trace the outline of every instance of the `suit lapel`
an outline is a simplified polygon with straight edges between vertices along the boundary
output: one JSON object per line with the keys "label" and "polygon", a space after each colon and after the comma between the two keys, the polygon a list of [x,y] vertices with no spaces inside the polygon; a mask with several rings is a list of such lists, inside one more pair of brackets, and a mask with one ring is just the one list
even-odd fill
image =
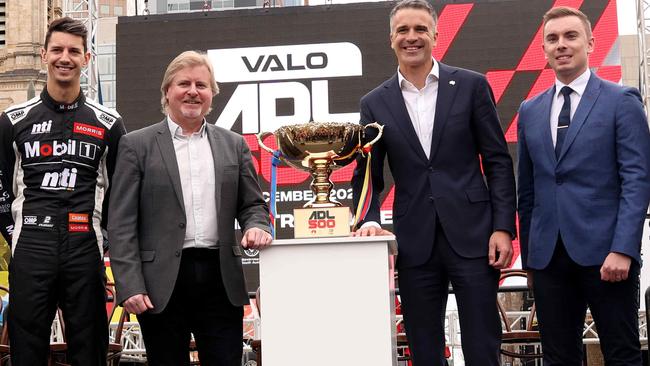
{"label": "suit lapel", "polygon": [[555,92],[555,85],[546,91],[544,96],[541,100],[538,112],[542,117],[540,121],[541,135],[543,139],[542,143],[548,157],[554,166],[557,162],[557,159],[553,143],[550,124],[550,115],[552,102]]}
{"label": "suit lapel", "polygon": [[[219,207],[219,202],[221,195],[221,190],[223,171],[223,158],[219,155],[218,149],[222,146],[219,135],[218,135],[216,126],[206,122],[206,129],[212,154],[215,176],[215,189],[216,207]],[[217,210],[217,214],[219,214],[220,210]]]}
{"label": "suit lapel", "polygon": [[448,119],[448,115],[457,91],[456,80],[453,80],[453,75],[455,70],[439,62],[439,69],[438,90],[436,102],[436,107],[434,121],[434,127],[432,133],[430,156],[430,160],[433,161],[437,152],[441,136]]}
{"label": "suit lapel", "polygon": [[158,124],[158,129],[156,137],[157,143],[161,153],[161,156],[172,183],[173,188],[177,198],[181,206],[185,210],[179,171],[171,134],[168,125],[167,118]]}
{"label": "suit lapel", "polygon": [[395,122],[398,128],[410,143],[409,144],[414,151],[421,159],[426,160],[426,156],[412,123],[407,110],[399,84],[397,74],[396,74],[384,84],[384,88],[382,94],[384,101],[389,107],[388,109],[392,115]]}
{"label": "suit lapel", "polygon": [[559,159],[557,160],[561,160],[575,139],[578,133],[584,124],[587,116],[588,116],[596,101],[600,92],[601,80],[592,72],[590,78],[576,110],[569,126],[562,148]]}

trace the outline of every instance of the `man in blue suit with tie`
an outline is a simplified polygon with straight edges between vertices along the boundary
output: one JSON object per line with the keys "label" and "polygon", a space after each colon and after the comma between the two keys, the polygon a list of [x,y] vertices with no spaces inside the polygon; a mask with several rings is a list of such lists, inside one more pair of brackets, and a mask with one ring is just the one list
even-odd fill
{"label": "man in blue suit with tie", "polygon": [[595,47],[590,22],[582,12],[573,8],[557,7],[544,14],[543,49],[549,64],[556,74],[555,84],[546,91],[522,104],[519,111],[519,143],[518,186],[521,248],[523,267],[529,270],[529,284],[534,290],[542,339],[545,366],[555,365],[570,366],[582,364],[582,332],[586,309],[590,308],[596,324],[606,365],[640,366],[642,362],[638,328],[640,254],[642,227],[650,198],[650,135],[639,92],[601,79],[588,69],[588,56]]}
{"label": "man in blue suit with tie", "polygon": [[[395,5],[390,15],[390,40],[399,64],[396,74],[361,99],[361,124],[377,121],[385,126],[383,136],[372,150],[372,174],[373,194],[367,216],[355,236],[381,235],[379,194],[384,188],[383,174],[384,160],[388,160],[395,184],[394,224],[399,250],[397,265],[399,272],[399,286],[407,335],[415,366],[439,366],[444,364],[444,338],[445,312],[449,282],[453,286],[458,306],[464,357],[467,366],[499,365],[501,328],[496,306],[496,295],[500,269],[509,265],[512,257],[511,241],[515,233],[515,190],[513,166],[499,121],[492,93],[486,78],[481,74],[443,64],[431,57],[437,38],[436,23],[438,18],[427,0],[405,0]],[[360,161],[353,177],[354,197],[358,202],[365,172],[365,162]]]}

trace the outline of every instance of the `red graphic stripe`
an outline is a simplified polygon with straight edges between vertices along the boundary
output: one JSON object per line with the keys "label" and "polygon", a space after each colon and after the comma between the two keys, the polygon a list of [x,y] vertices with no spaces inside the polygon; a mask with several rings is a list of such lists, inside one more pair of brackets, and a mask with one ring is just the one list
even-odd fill
{"label": "red graphic stripe", "polygon": [[[515,69],[519,71],[532,70],[542,70],[547,64],[542,48],[543,27],[540,20],[540,26],[534,37],[532,39],[519,64]],[[579,8],[584,0],[556,0],[552,7],[563,6],[569,6],[575,8]]]}
{"label": "red graphic stripe", "polygon": [[381,206],[381,210],[392,210],[393,206],[395,189],[395,188],[394,184],[393,186],[385,198],[384,201]]}
{"label": "red graphic stripe", "polygon": [[496,102],[497,103],[499,102],[510,82],[515,72],[514,70],[505,70],[501,71],[488,71],[485,75],[493,91]]}
{"label": "red graphic stripe", "polygon": [[442,60],[453,42],[460,29],[463,25],[473,6],[473,4],[456,4],[445,6],[439,16],[438,27],[438,33],[437,44],[432,53],[434,58],[437,60]]}
{"label": "red graphic stripe", "polygon": [[[555,79],[555,75],[552,69],[543,69],[540,73],[536,81],[533,85],[526,98],[528,99],[536,95],[550,87],[553,83]],[[517,143],[517,127],[518,113],[514,118],[505,134],[506,140],[509,143]]]}
{"label": "red graphic stripe", "polygon": [[611,50],[618,36],[618,27],[616,5],[616,0],[611,0],[603,12],[598,22],[593,29],[593,36],[596,42],[592,53],[589,59],[589,63],[591,67],[598,67],[602,65],[605,59]]}
{"label": "red graphic stripe", "polygon": [[622,77],[622,67],[619,65],[615,65],[611,66],[603,66],[599,68],[596,72],[597,75],[606,80],[611,81],[615,83],[619,83]]}

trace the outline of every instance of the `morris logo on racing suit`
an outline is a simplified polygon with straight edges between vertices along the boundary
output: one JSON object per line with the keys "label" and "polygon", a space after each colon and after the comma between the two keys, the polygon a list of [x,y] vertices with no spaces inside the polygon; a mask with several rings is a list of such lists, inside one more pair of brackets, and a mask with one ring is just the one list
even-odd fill
{"label": "morris logo on racing suit", "polygon": [[59,172],[46,172],[44,175],[40,189],[51,190],[74,190],[76,184],[77,172],[76,168],[66,168]]}
{"label": "morris logo on racing suit", "polygon": [[90,125],[77,122],[75,122],[73,126],[73,132],[83,134],[101,139],[104,139],[105,129],[100,127]]}
{"label": "morris logo on racing suit", "polygon": [[[38,141],[24,143],[26,158],[30,158],[43,156],[47,157],[48,156],[77,155],[90,160],[94,160],[99,146],[91,143],[69,139],[67,142],[61,142],[54,140],[51,144]],[[77,150],[77,143],[79,147]]]}

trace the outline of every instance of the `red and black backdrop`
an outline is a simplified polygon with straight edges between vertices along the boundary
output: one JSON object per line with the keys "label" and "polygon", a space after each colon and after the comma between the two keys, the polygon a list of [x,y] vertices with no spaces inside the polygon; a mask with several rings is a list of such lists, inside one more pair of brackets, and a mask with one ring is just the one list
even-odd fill
{"label": "red and black backdrop", "polygon": [[[254,134],[261,131],[272,131],[283,124],[325,119],[358,122],[358,102],[361,97],[395,72],[397,64],[389,43],[389,12],[394,2],[381,2],[301,7],[217,11],[130,17],[120,17],[117,29],[117,109],[122,115],[129,130],[135,130],[162,120],[159,88],[165,68],[174,57],[184,50],[200,50],[208,52],[214,63],[221,92],[215,99],[208,120],[243,134],[250,145],[263,190],[269,193],[270,171],[270,156],[258,146]],[[617,82],[621,79],[616,0],[520,0],[448,1],[434,0],[433,4],[439,15],[438,30],[439,36],[433,57],[445,63],[485,73],[493,89],[502,126],[513,158],[516,164],[516,142],[517,110],[521,102],[550,86],[555,78],[545,61],[541,46],[541,17],[550,7],[564,5],[580,8],[591,19],[596,43],[590,62],[593,71],[604,78]],[[310,179],[308,173],[281,166],[278,177],[278,238],[292,238],[292,209],[305,203]],[[337,197],[348,206],[352,205],[350,183],[353,165],[333,173]],[[383,224],[390,229],[393,192],[390,184],[382,197]],[[256,259],[254,255],[245,260],[250,270],[256,272]],[[257,276],[252,274],[250,286],[255,286]],[[264,141],[273,147],[272,138]]]}

